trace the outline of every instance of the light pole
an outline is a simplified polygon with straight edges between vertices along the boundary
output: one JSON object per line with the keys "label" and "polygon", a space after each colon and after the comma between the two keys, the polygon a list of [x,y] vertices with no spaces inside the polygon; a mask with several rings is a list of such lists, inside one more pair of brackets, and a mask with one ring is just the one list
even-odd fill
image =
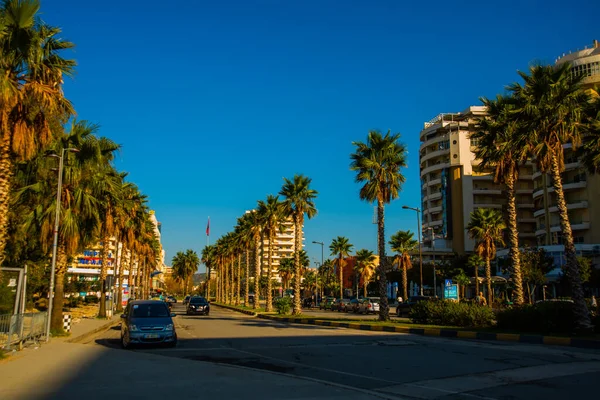
{"label": "light pole", "polygon": [[423,281],[422,260],[421,229],[421,225],[420,214],[421,210],[419,208],[415,208],[404,205],[401,207],[404,209],[409,209],[415,211],[417,216],[418,230],[419,255],[420,271],[420,295],[423,296]]}
{"label": "light pole", "polygon": [[52,157],[59,158],[58,183],[56,201],[56,206],[55,221],[53,235],[53,242],[52,257],[51,272],[49,292],[49,296],[48,315],[46,327],[46,342],[49,342],[51,319],[53,308],[54,287],[55,279],[55,275],[57,252],[58,231],[60,215],[62,183],[64,161],[65,151],[74,152],[79,152],[79,150],[75,148],[62,148],[60,156],[56,154],[50,154],[47,156]]}
{"label": "light pole", "polygon": [[431,233],[432,254],[433,259],[432,264],[433,262],[433,268],[434,288],[434,297],[437,297],[437,281],[436,276],[435,255],[435,243],[436,235],[433,227],[428,227],[427,230],[432,232]]}
{"label": "light pole", "polygon": [[[323,266],[324,258],[324,242],[314,241],[311,242],[314,244],[319,244],[321,247],[321,266]],[[318,293],[316,293],[315,296],[315,302],[317,307],[319,306],[318,301]],[[318,269],[317,271],[317,279],[318,277]]]}

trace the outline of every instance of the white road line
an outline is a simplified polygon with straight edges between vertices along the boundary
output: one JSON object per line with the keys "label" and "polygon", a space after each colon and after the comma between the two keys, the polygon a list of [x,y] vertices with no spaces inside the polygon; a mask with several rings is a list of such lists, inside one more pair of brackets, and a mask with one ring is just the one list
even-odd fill
{"label": "white road line", "polygon": [[466,393],[496,387],[529,382],[600,371],[600,362],[585,361],[583,362],[559,363],[528,367],[507,369],[498,371],[422,381],[381,388],[378,391],[424,399],[433,399],[451,394],[460,394],[464,396],[486,398]]}

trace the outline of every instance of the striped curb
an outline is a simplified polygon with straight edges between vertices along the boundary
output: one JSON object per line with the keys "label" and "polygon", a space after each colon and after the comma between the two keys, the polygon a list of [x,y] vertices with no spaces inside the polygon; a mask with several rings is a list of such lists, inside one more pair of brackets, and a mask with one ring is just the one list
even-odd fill
{"label": "striped curb", "polygon": [[554,345],[583,348],[600,349],[600,340],[525,334],[498,333],[467,331],[438,328],[411,328],[403,326],[389,325],[374,325],[357,322],[343,322],[303,318],[281,317],[273,315],[261,314],[252,311],[242,310],[233,306],[218,304],[214,305],[260,318],[282,322],[344,328],[371,331],[377,331],[398,333],[413,334],[425,336],[434,336],[448,338],[471,339],[493,341],[508,341],[532,344]]}
{"label": "striped curb", "polygon": [[120,320],[112,320],[92,330],[79,335],[78,337],[69,338],[64,342],[68,343],[77,343],[81,342],[98,333],[109,329],[120,324]]}
{"label": "striped curb", "polygon": [[508,341],[532,344],[554,345],[584,348],[600,349],[600,340],[536,335],[522,334],[499,333],[466,331],[437,328],[411,328],[402,326],[390,325],[374,325],[361,323],[332,321],[314,319],[281,317],[268,315],[258,314],[258,318],[273,320],[282,322],[334,327],[371,331],[391,332],[450,338],[471,339],[493,341]]}

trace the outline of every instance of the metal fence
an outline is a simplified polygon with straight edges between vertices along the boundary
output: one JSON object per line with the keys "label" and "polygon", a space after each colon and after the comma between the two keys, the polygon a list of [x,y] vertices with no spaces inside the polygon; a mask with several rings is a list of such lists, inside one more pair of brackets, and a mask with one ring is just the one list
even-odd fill
{"label": "metal fence", "polygon": [[48,314],[47,312],[37,312],[35,313],[13,314],[8,314],[0,315],[0,347],[5,348],[17,344],[21,344],[29,340],[36,340],[45,335],[45,331],[46,321]]}

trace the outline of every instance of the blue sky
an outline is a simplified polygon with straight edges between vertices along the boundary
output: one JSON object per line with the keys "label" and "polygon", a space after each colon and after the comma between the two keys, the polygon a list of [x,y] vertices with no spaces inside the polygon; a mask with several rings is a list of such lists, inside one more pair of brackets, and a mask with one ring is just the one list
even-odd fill
{"label": "blue sky", "polygon": [[42,19],[63,29],[63,36],[78,45],[72,56],[78,61],[77,75],[65,84],[65,93],[74,103],[79,117],[102,125],[100,133],[123,145],[117,163],[148,197],[162,225],[163,244],[167,252],[167,265],[177,251],[192,248],[199,252],[206,245],[206,218],[211,217],[211,242],[233,229],[237,218],[263,198],[280,190],[284,178],[299,173],[312,177],[319,214],[305,224],[306,248],[312,261],[320,261],[322,249],[311,241],[324,241],[327,247],[334,237],[347,236],[356,248],[376,249],[376,226],[372,224],[373,206],[358,199],[359,188],[349,167],[352,141],[364,141],[370,129],[399,131],[409,150],[405,184],[399,198],[386,208],[386,237],[400,229],[416,231],[416,213],[401,208],[403,204],[415,207],[419,205],[418,135],[425,122],[442,112],[456,112],[503,91],[505,85],[517,80],[516,70],[525,70],[533,61],[551,63],[562,53],[581,48],[600,38],[597,17],[600,13],[600,1],[528,1],[478,2],[470,1],[437,2],[366,1],[245,1],[134,0],[120,1],[42,0]]}

